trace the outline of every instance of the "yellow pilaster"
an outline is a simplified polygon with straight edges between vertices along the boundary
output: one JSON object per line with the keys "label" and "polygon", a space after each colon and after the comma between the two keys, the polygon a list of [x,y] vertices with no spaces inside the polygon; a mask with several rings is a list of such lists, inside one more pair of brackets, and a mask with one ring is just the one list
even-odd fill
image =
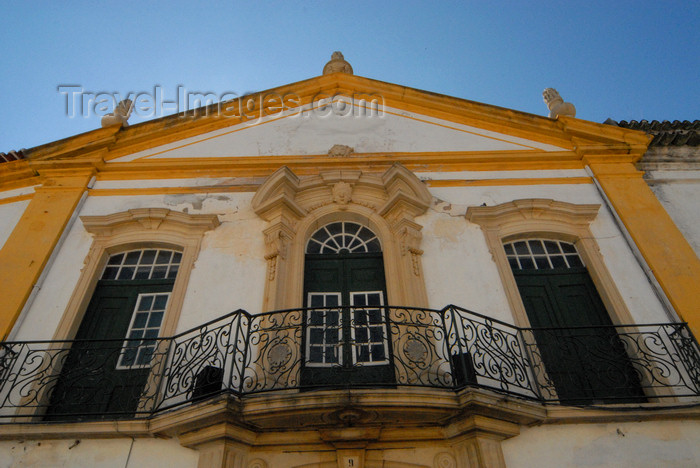
{"label": "yellow pilaster", "polygon": [[36,188],[34,196],[0,252],[0,286],[3,292],[0,304],[0,339],[5,340],[19,315],[80,199],[93,175],[92,171],[82,170],[65,171],[57,170],[50,170],[42,173],[44,180],[42,186]]}
{"label": "yellow pilaster", "polygon": [[612,204],[679,316],[688,323],[696,337],[700,337],[700,261],[687,241],[664,208],[643,179],[643,173],[639,171],[630,163],[597,163],[589,161],[589,165]]}

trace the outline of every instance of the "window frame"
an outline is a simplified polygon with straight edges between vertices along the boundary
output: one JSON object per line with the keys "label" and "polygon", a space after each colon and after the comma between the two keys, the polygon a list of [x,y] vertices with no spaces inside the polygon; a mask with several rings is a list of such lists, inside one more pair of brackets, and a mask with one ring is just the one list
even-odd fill
{"label": "window frame", "polygon": [[606,266],[594,237],[590,230],[590,225],[596,217],[601,204],[575,204],[547,199],[521,199],[492,206],[474,206],[467,208],[466,219],[481,226],[487,245],[498,270],[516,325],[523,328],[530,328],[531,326],[503,245],[513,241],[535,239],[555,240],[573,244],[591,277],[614,325],[633,324],[634,321]]}

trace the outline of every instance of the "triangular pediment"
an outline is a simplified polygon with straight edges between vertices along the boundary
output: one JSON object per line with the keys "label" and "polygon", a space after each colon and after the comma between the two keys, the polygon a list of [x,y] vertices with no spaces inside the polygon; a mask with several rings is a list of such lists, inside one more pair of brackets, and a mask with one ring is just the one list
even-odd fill
{"label": "triangular pediment", "polygon": [[643,154],[649,139],[642,133],[568,117],[553,119],[342,73],[332,73],[253,94],[224,104],[161,118],[126,127],[107,127],[32,149],[29,158],[36,160],[68,159],[80,155],[102,159],[109,164],[150,162],[161,167],[169,161],[226,160],[233,158],[256,158],[332,156],[329,152],[336,144],[347,153],[369,156],[406,155],[416,162],[424,155],[476,155],[482,159],[507,154],[517,158],[519,154],[548,158],[588,154]]}
{"label": "triangular pediment", "polygon": [[492,151],[564,151],[561,147],[417,113],[384,106],[371,113],[365,106],[343,103],[341,99],[325,107],[317,102],[290,111],[236,124],[220,129],[159,146],[118,158],[114,162],[124,162],[142,159],[185,158],[208,158],[297,155],[325,155],[335,145],[343,145],[353,148],[355,153],[487,152]]}

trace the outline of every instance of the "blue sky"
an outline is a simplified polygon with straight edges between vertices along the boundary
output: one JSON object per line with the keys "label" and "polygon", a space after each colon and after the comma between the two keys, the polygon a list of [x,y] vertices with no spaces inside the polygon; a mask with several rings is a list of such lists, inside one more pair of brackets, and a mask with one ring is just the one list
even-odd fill
{"label": "blue sky", "polygon": [[[564,99],[576,105],[577,117],[602,123],[608,116],[616,120],[700,119],[700,1],[469,1],[457,2],[379,1],[331,2],[213,2],[201,1],[41,2],[29,1],[5,1],[0,7],[0,62],[3,66],[0,81],[0,151],[28,148],[100,127],[100,115],[66,117],[66,95],[59,92],[59,85],[76,85],[87,92],[152,92],[157,84],[168,100],[174,98],[179,84],[189,91],[234,92],[257,91],[318,76],[334,50],[341,50],[358,75],[540,115],[548,114],[540,92],[547,87],[557,88]],[[135,115],[130,124],[144,120]]]}

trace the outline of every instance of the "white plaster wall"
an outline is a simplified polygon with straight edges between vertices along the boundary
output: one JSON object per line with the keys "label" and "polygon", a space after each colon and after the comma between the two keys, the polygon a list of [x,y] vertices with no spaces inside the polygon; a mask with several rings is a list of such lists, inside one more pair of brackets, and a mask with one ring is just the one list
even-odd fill
{"label": "white plaster wall", "polygon": [[30,199],[16,202],[4,204],[0,205],[0,248],[2,248],[20,219],[29,203],[30,203]]}
{"label": "white plaster wall", "polygon": [[[700,256],[700,171],[694,180],[686,180],[680,179],[672,180],[667,178],[668,182],[656,183],[650,186],[655,194],[692,247],[699,258]],[[660,177],[664,174],[655,174]]]}
{"label": "white plaster wall", "polygon": [[696,421],[652,421],[602,424],[550,425],[528,428],[523,428],[520,435],[502,442],[502,447],[506,464],[510,468],[667,468],[697,468],[700,464],[700,423]]}
{"label": "white plaster wall", "polygon": [[118,439],[79,439],[28,441],[0,441],[0,468],[18,468],[22,467],[43,468],[145,468],[149,467],[172,468],[196,468],[198,460],[198,452],[183,447],[174,439],[143,439],[120,438]]}
{"label": "white plaster wall", "polygon": [[668,321],[668,317],[642,270],[594,186],[586,184],[566,185],[501,186],[433,188],[429,189],[434,197],[451,205],[449,212],[439,212],[434,209],[416,220],[423,225],[423,263],[430,306],[438,308],[450,302],[480,313],[491,315],[502,320],[513,322],[499,275],[479,226],[468,223],[464,216],[468,206],[479,206],[485,203],[489,206],[524,198],[547,198],[567,202],[581,204],[593,203],[602,205],[595,220],[591,225],[591,230],[600,248],[601,254],[620,293],[637,323],[652,323]]}

